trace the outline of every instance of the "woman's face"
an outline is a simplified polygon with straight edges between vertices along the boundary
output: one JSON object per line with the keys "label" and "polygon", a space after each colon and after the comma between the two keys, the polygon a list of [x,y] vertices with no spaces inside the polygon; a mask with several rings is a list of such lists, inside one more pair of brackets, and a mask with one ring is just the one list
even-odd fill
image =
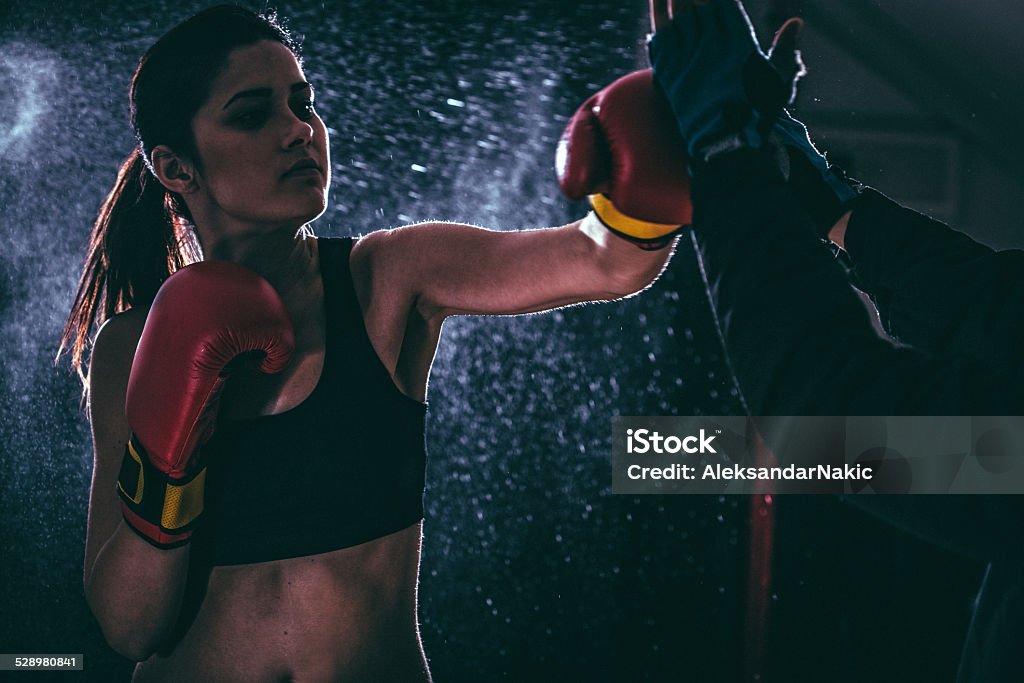
{"label": "woman's face", "polygon": [[325,125],[313,108],[313,92],[292,52],[282,44],[270,40],[232,50],[227,66],[213,82],[210,96],[193,118],[192,124],[200,165],[197,176],[205,220],[219,225],[209,227],[230,230],[234,226],[298,227],[316,218],[325,211],[330,174],[328,140]]}

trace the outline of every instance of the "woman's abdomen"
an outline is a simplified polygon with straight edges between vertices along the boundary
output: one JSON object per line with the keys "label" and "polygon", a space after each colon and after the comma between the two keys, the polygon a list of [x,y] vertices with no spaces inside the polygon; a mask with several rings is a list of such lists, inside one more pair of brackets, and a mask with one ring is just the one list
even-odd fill
{"label": "woman's abdomen", "polygon": [[358,546],[320,555],[248,565],[215,567],[210,574],[206,595],[192,624],[170,654],[153,656],[137,667],[134,681],[201,680],[260,682],[362,680],[429,680],[416,627],[416,594],[420,540],[420,523],[401,531]]}

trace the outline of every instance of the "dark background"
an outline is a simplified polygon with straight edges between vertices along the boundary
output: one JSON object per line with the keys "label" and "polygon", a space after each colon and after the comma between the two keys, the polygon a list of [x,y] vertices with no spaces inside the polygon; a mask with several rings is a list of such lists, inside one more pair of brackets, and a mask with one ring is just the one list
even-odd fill
{"label": "dark background", "polygon": [[[423,638],[436,680],[740,680],[750,639],[742,635],[750,550],[750,500],[740,497],[610,495],[610,416],[652,414],[737,414],[742,412],[720,350],[692,250],[685,238],[665,275],[650,291],[627,301],[513,318],[457,318],[446,322],[430,385],[428,489],[420,600]],[[0,236],[0,652],[84,653],[88,680],[125,680],[131,667],[107,649],[82,597],[81,572],[92,451],[77,380],[54,357],[96,210],[133,143],[127,124],[127,86],[138,57],[157,37],[205,3],[17,3],[0,3]],[[305,39],[305,66],[331,134],[334,180],[329,211],[313,226],[319,234],[351,235],[437,217],[505,229],[563,224],[585,212],[561,199],[553,178],[555,140],[576,107],[597,88],[642,65],[646,2],[411,2],[368,1],[346,3],[281,2],[279,11]],[[999,248],[1021,244],[1022,135],[1014,121],[1024,98],[1014,27],[1024,25],[1022,10],[1008,0],[922,2],[749,2],[748,10],[764,36],[790,12],[801,10],[809,22],[799,114],[853,173]],[[952,680],[981,566],[902,536],[829,497],[775,498],[776,529],[762,681]]]}

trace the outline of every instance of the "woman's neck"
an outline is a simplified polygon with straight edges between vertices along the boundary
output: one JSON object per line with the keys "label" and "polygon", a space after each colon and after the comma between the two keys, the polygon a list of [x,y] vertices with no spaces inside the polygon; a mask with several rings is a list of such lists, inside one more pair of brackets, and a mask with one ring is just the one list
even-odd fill
{"label": "woman's neck", "polygon": [[272,284],[282,297],[287,297],[293,290],[305,288],[310,277],[318,273],[316,239],[301,233],[297,235],[292,230],[278,230],[266,233],[235,235],[202,239],[204,258],[235,262],[256,272]]}

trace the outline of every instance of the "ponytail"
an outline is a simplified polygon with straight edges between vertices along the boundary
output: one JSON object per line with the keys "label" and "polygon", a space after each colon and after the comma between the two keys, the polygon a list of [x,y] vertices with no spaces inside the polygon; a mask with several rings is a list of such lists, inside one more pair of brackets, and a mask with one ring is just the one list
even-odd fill
{"label": "ponytail", "polygon": [[173,272],[200,258],[199,246],[191,228],[191,218],[180,199],[168,192],[148,170],[142,152],[137,148],[120,166],[115,185],[103,202],[91,233],[87,255],[72,309],[63,329],[58,357],[66,351],[70,352],[71,365],[88,389],[82,361],[91,342],[90,335],[94,326],[134,306],[149,306],[161,285]]}

